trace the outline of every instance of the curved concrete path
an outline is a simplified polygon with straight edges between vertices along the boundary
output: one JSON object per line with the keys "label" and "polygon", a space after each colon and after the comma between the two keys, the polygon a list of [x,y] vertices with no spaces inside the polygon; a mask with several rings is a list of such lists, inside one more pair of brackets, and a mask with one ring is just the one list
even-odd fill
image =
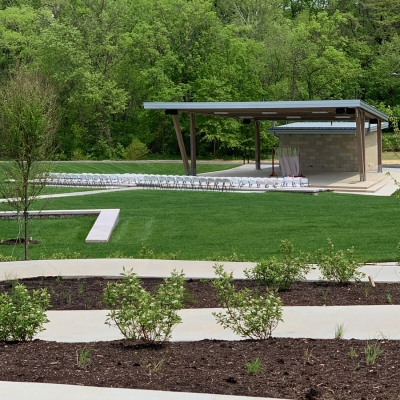
{"label": "curved concrete path", "polygon": [[[245,279],[244,270],[256,266],[255,262],[227,262],[180,260],[136,259],[116,258],[118,259],[73,259],[51,260],[37,260],[4,262],[0,262],[0,280],[7,280],[46,276],[60,276],[68,278],[85,277],[95,277],[120,278],[124,266],[126,271],[132,270],[141,277],[168,277],[174,269],[184,271],[187,279],[210,279],[215,277],[213,266],[217,264],[223,264],[225,270],[233,273],[234,279]],[[376,282],[400,282],[400,267],[396,261],[387,263],[367,264],[361,267],[361,271],[367,275],[362,281],[368,282],[368,275],[372,276]],[[308,281],[318,281],[320,276],[319,270],[316,266],[306,277]]]}
{"label": "curved concrete path", "polygon": [[[384,335],[393,339],[400,339],[400,322],[397,322],[400,306],[392,305],[378,306],[316,307],[284,307],[283,323],[280,323],[273,335],[283,337],[333,338],[336,324],[343,324],[347,329],[345,338],[369,339],[374,337],[380,332]],[[0,263],[0,280],[42,276],[61,276],[65,278],[82,277],[104,277],[119,278],[124,266],[127,271],[131,269],[141,277],[168,277],[174,269],[185,271],[186,278],[202,278],[209,279],[214,277],[213,261],[158,260],[138,259],[84,259],[82,260],[43,260],[8,262]],[[81,341],[112,340],[121,338],[118,330],[104,324],[107,311],[87,311],[48,311],[50,322],[47,329],[37,337],[45,340],[68,341]],[[188,341],[206,339],[215,339],[238,340],[237,336],[217,325],[210,309],[188,309],[180,311],[184,323],[177,326],[173,334],[172,341]],[[366,275],[363,281],[368,281],[368,275],[372,276],[376,282],[400,282],[400,266],[395,263],[378,264],[364,265],[361,269]],[[227,271],[232,271],[236,279],[245,278],[244,269],[253,267],[256,263],[222,262]],[[316,267],[307,276],[308,281],[318,281],[320,274]]]}
{"label": "curved concrete path", "polygon": [[[389,339],[400,340],[400,305],[384,305],[382,306],[345,306],[311,307],[307,306],[283,307],[283,320],[272,334],[276,337],[326,339],[334,339],[336,326],[341,324],[345,329],[344,338],[366,340],[384,336]],[[118,329],[105,324],[107,310],[84,310],[74,311],[65,310],[61,311],[48,311],[47,316],[50,322],[45,325],[46,330],[38,334],[35,338],[49,341],[68,342],[86,342],[119,340],[123,338]],[[171,341],[197,341],[205,339],[228,340],[243,340],[230,330],[225,330],[217,324],[212,312],[224,311],[216,308],[214,309],[188,309],[180,310],[179,314],[182,318],[182,322],[173,329]]]}
{"label": "curved concrete path", "polygon": [[130,389],[106,388],[71,385],[63,385],[39,383],[30,383],[8,382],[0,381],[0,400],[42,400],[107,400],[113,399],[124,400],[280,400],[278,399],[255,397],[232,396],[209,394],[202,394],[182,392],[168,392],[148,390]]}

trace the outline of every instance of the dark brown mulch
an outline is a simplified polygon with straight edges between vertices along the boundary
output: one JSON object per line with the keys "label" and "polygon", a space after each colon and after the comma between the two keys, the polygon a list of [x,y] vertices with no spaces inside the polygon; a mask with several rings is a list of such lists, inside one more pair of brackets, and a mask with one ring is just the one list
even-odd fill
{"label": "dark brown mulch", "polygon": [[[316,340],[272,338],[264,341],[214,341],[206,340],[198,342],[169,343],[158,347],[124,341],[102,342],[87,344],[59,343],[36,340],[32,342],[13,344],[0,343],[0,380],[56,383],[110,387],[133,388],[173,391],[225,394],[247,396],[318,400],[327,399],[344,400],[361,399],[368,400],[399,399],[400,389],[400,341],[382,341],[373,343],[379,345],[382,352],[374,365],[367,365],[364,353],[367,342],[356,340]],[[88,365],[79,367],[77,361],[80,353],[85,347],[90,349]],[[259,373],[251,374],[245,364],[258,358],[262,363]]]}
{"label": "dark brown mulch", "polygon": [[[295,306],[313,305],[317,306],[350,305],[369,305],[400,304],[400,284],[395,283],[391,284],[377,283],[375,289],[364,283],[355,283],[347,285],[339,285],[321,282],[317,283],[308,282],[294,283],[289,291],[280,291],[279,295],[284,305]],[[50,278],[37,278],[20,280],[31,289],[46,287],[51,296],[52,309],[58,310],[67,309],[71,310],[94,309],[102,309],[106,308],[102,301],[103,291],[110,280],[99,278],[75,279],[64,279],[52,277]],[[209,280],[191,280],[186,281],[186,288],[188,292],[185,303],[185,308],[214,308],[219,306],[215,292]],[[144,287],[151,291],[164,280],[157,278],[142,279]],[[250,281],[239,280],[234,282],[238,289],[255,286]],[[12,282],[0,282],[0,291],[11,291]]]}
{"label": "dark brown mulch", "polygon": [[[25,244],[25,238],[14,238],[16,239],[12,239],[4,240],[0,241],[0,245],[12,245]],[[40,242],[36,240],[30,239],[28,241],[29,244],[39,244]]]}

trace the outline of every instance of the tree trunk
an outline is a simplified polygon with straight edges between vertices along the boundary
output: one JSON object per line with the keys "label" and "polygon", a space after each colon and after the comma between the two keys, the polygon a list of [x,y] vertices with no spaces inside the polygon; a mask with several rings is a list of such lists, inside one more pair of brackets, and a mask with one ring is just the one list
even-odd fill
{"label": "tree trunk", "polygon": [[25,252],[25,260],[29,260],[28,249],[29,242],[28,231],[28,212],[26,211],[24,211],[24,228],[25,234],[24,232],[25,240],[24,244]]}

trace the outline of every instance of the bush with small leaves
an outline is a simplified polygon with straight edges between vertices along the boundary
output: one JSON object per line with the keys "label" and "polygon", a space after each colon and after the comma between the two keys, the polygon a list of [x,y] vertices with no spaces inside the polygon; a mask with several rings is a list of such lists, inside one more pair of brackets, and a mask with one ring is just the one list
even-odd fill
{"label": "bush with small leaves", "polygon": [[6,256],[0,253],[0,262],[16,261],[16,258],[12,256]]}
{"label": "bush with small leaves", "polygon": [[305,256],[301,255],[296,257],[293,255],[294,247],[290,241],[286,240],[281,240],[280,251],[283,256],[281,260],[274,257],[260,262],[252,269],[245,269],[245,275],[248,279],[255,280],[258,284],[277,287],[280,290],[288,290],[292,284],[297,281],[304,280],[306,275],[310,269]]}
{"label": "bush with small leaves", "polygon": [[322,249],[318,249],[316,262],[318,263],[320,270],[322,279],[342,284],[352,281],[358,282],[366,275],[362,272],[358,270],[362,265],[354,259],[354,248],[347,249],[346,252],[342,250],[335,251],[334,246],[331,239],[327,238],[328,246],[327,250]]}
{"label": "bush with small leaves", "polygon": [[16,283],[13,287],[11,294],[3,293],[0,296],[0,340],[23,341],[32,340],[35,334],[44,330],[43,324],[49,322],[46,316],[46,310],[49,306],[50,300],[50,296],[45,289],[33,290],[31,295],[23,284]]}
{"label": "bush with small leaves", "polygon": [[224,271],[223,266],[218,264],[213,267],[218,278],[213,280],[212,284],[216,291],[218,299],[225,311],[223,312],[212,312],[218,322],[224,329],[229,328],[238,335],[242,337],[254,339],[265,339],[271,336],[273,331],[277,326],[279,321],[282,321],[282,302],[275,292],[266,289],[264,295],[260,294],[257,288],[252,290],[246,288],[238,292],[233,284],[233,274]]}
{"label": "bush with small leaves", "polygon": [[125,150],[125,159],[128,160],[140,160],[144,158],[148,153],[148,149],[146,145],[137,138],[135,137],[134,137],[129,145]]}
{"label": "bush with small leaves", "polygon": [[106,324],[111,325],[115,324],[126,339],[135,340],[141,340],[152,342],[166,341],[170,339],[172,330],[174,326],[181,322],[181,318],[176,312],[183,308],[184,297],[186,292],[184,286],[185,279],[183,272],[173,271],[170,278],[164,280],[164,283],[158,286],[156,294],[151,294],[143,288],[137,275],[131,271],[126,273],[124,269],[122,282],[109,283],[105,289],[104,296],[105,303],[110,307],[110,311],[107,317]]}

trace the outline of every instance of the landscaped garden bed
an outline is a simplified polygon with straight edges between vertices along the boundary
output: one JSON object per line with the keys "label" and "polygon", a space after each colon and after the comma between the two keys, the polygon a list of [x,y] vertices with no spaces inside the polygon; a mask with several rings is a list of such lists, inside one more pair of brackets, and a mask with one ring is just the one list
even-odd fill
{"label": "landscaped garden bed", "polygon": [[[311,269],[306,257],[293,255],[293,245],[288,241],[281,241],[281,259],[271,258],[244,272],[247,280],[234,280],[232,274],[225,271],[223,265],[215,265],[215,279],[186,280],[183,272],[173,271],[169,279],[141,279],[135,274],[124,270],[122,280],[109,280],[98,278],[65,279],[61,277],[26,279],[21,282],[9,280],[1,284],[0,291],[2,302],[0,332],[3,340],[0,344],[0,380],[55,383],[110,387],[131,388],[293,399],[395,399],[399,392],[400,342],[390,340],[379,333],[369,340],[342,340],[346,326],[337,324],[334,334],[336,339],[299,339],[270,337],[276,327],[282,320],[282,306],[314,306],[384,304],[386,308],[399,303],[400,284],[373,284],[358,282],[364,276],[352,255],[353,249],[335,251],[332,243],[328,238],[328,250],[319,252],[318,263],[323,282],[304,282],[306,273]],[[108,342],[78,343],[67,343],[32,340],[47,320],[44,312],[49,306],[53,309],[109,309],[105,323],[117,326],[125,339]],[[233,341],[209,340],[170,343],[172,328],[182,320],[176,312],[184,308],[210,308],[224,308],[213,313],[217,323],[242,337],[252,339]],[[311,323],[305,319],[302,323]]]}
{"label": "landscaped garden bed", "polygon": [[[298,282],[292,284],[289,290],[280,291],[279,296],[285,306],[328,306],[400,304],[400,283],[377,283],[374,288],[368,283],[337,284],[325,282]],[[30,289],[47,288],[47,292],[51,295],[51,310],[85,310],[108,309],[103,303],[103,293],[108,282],[116,282],[112,280],[98,278],[64,279],[60,277],[45,277],[19,280]],[[185,299],[185,308],[213,308],[220,307],[215,290],[212,286],[211,280],[200,280],[188,279],[185,284],[187,292]],[[154,291],[156,286],[164,281],[160,278],[146,278],[141,280],[146,289]],[[256,283],[246,280],[235,280],[235,285],[238,289],[255,287]],[[12,287],[12,282],[0,282],[0,293],[4,291],[10,291]],[[260,292],[264,291],[266,286],[260,286]]]}
{"label": "landscaped garden bed", "polygon": [[[147,346],[137,342],[122,341],[87,343],[63,343],[35,340],[31,342],[0,343],[0,380],[67,384],[176,391],[294,399],[333,399],[337,400],[366,399],[397,399],[400,392],[400,341],[323,340],[270,338],[266,340],[222,341],[205,340],[198,342],[169,343],[159,346],[151,345]],[[365,352],[368,346],[382,352],[373,363],[368,364]]]}

